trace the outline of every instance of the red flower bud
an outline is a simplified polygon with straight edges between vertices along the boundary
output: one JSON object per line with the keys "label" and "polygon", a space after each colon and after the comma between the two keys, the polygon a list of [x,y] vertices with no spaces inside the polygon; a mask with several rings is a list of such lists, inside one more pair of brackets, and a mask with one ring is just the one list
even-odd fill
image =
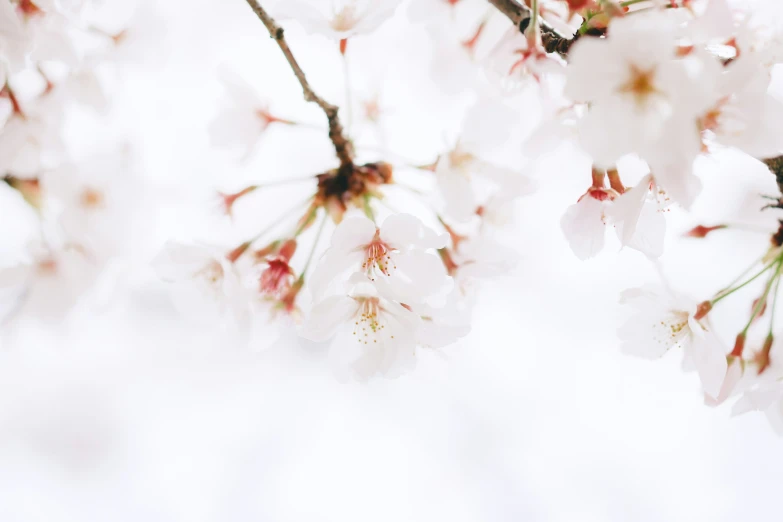
{"label": "red flower bud", "polygon": [[716,230],[724,229],[728,227],[727,225],[718,225],[710,227],[699,225],[684,234],[684,236],[688,237],[699,238],[703,238],[707,236],[707,234]]}
{"label": "red flower bud", "polygon": [[699,320],[703,318],[711,311],[712,307],[712,303],[709,301],[705,301],[697,305],[696,312],[694,315],[694,319]]}
{"label": "red flower bud", "polygon": [[737,336],[734,347],[730,355],[736,357],[741,357],[744,349],[745,341],[746,337],[745,333],[741,333]]}

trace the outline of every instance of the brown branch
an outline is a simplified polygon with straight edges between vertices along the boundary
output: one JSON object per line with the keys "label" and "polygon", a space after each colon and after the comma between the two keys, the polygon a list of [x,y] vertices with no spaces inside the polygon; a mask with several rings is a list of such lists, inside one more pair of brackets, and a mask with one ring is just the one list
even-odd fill
{"label": "brown branch", "polygon": [[284,37],[284,31],[260,4],[258,0],[246,0],[250,7],[266,27],[270,35],[276,42],[280,48],[294,73],[302,88],[305,100],[317,104],[327,116],[329,127],[329,135],[341,164],[341,168],[352,169],[354,152],[351,142],[344,136],[344,129],[339,118],[339,108],[329,103],[315,93],[289,47]]}
{"label": "brown branch", "polygon": [[[566,58],[571,45],[579,38],[580,34],[578,33],[571,37],[564,36],[544,20],[540,20],[541,34],[542,43],[545,49],[549,53],[558,53],[561,57]],[[520,31],[524,33],[530,23],[532,12],[528,6],[515,0],[488,0],[491,4],[509,19]]]}
{"label": "brown branch", "polygon": [[[783,156],[774,157],[762,160],[768,168],[771,174],[775,176],[780,195],[776,197],[766,197],[775,201],[763,208],[774,208],[783,209]],[[783,246],[783,220],[779,220],[780,225],[777,232],[772,237],[772,242],[777,246]]]}

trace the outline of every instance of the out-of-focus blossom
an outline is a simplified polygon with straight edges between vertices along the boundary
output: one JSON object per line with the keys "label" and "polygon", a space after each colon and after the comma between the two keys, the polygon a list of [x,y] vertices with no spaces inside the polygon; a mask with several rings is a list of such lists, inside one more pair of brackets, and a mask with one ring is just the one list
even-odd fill
{"label": "out-of-focus blossom", "polygon": [[210,124],[209,130],[211,141],[216,146],[240,150],[245,158],[252,152],[262,135],[272,123],[292,124],[293,122],[273,116],[269,111],[268,105],[259,97],[254,88],[232,71],[221,67],[220,77],[225,93],[222,107],[217,115]]}
{"label": "out-of-focus blossom", "polygon": [[154,261],[153,265],[159,277],[170,285],[170,294],[175,305],[184,315],[198,322],[216,322],[229,327],[247,328],[250,306],[249,292],[243,284],[241,276],[237,270],[217,248],[202,245],[188,244],[169,241]]}
{"label": "out-of-focus blossom", "polygon": [[300,23],[308,32],[323,35],[335,40],[345,40],[354,36],[373,32],[392,16],[399,5],[401,0],[338,0],[334,2],[324,2],[320,0],[285,0],[277,5],[275,12],[279,17],[293,19]]}

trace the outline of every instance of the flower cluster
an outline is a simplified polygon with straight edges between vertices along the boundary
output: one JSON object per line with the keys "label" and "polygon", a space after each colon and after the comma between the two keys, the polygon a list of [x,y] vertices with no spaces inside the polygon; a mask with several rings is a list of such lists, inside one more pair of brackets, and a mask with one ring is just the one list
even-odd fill
{"label": "flower cluster", "polygon": [[110,99],[105,85],[111,78],[108,58],[120,41],[123,34],[106,32],[100,28],[106,14],[90,8],[90,2],[63,2],[51,0],[3,0],[0,5],[0,97],[3,118],[0,133],[0,193],[4,218],[15,224],[4,231],[0,276],[3,292],[10,297],[0,320],[5,323],[20,315],[59,318],[68,312],[94,284],[103,267],[128,245],[125,240],[132,220],[132,211],[138,209],[140,202],[134,195],[135,186],[130,175],[130,149],[118,141],[102,144],[104,151],[95,149],[96,136],[74,136],[72,123],[75,118],[88,119],[100,127],[107,125]]}
{"label": "flower cluster", "polygon": [[[451,346],[468,333],[478,280],[504,274],[514,267],[517,253],[501,239],[520,199],[534,192],[541,174],[553,179],[546,160],[567,148],[582,160],[572,193],[566,182],[556,191],[563,199],[560,227],[574,255],[583,260],[597,256],[612,239],[656,262],[666,249],[667,213],[676,208],[692,210],[703,185],[694,168],[700,159],[730,149],[762,162],[783,190],[783,104],[773,89],[773,71],[783,54],[776,36],[724,0],[392,0],[246,0],[290,68],[318,122],[309,121],[224,66],[217,75],[223,86],[222,104],[205,132],[214,148],[240,152],[237,170],[250,165],[268,138],[282,145],[262,152],[286,166],[305,156],[310,160],[305,177],[233,179],[216,188],[209,219],[232,227],[220,240],[203,233],[203,222],[182,240],[170,238],[153,262],[157,282],[168,289],[174,306],[201,324],[236,333],[257,349],[290,332],[326,346],[339,378],[396,377],[411,369],[422,352]],[[2,240],[0,322],[25,314],[60,317],[94,287],[103,270],[132,248],[129,238],[143,203],[132,172],[132,148],[116,138],[105,151],[70,141],[73,112],[106,123],[110,91],[105,90],[107,54],[127,38],[127,31],[100,30],[89,1],[0,0],[0,98],[4,118],[0,136],[0,206],[31,222],[30,230]],[[687,366],[696,370],[710,405],[738,396],[735,411],[761,409],[783,431],[783,379],[776,351],[774,318],[783,264],[783,219],[752,267],[707,299],[692,302],[675,290],[646,287],[624,291],[622,301],[632,312],[619,332],[624,352],[652,360],[681,347]],[[421,140],[387,133],[387,105],[380,92],[364,98],[368,85],[402,80],[383,76],[378,69],[399,67],[387,56],[366,55],[372,39],[397,32],[410,29],[412,46],[431,41],[433,51],[403,62],[426,62],[415,78],[427,77],[454,121],[429,122],[426,105],[399,117]],[[305,69],[304,44],[310,44],[344,82],[344,99],[335,105]],[[749,291],[757,292],[731,350],[721,342],[719,308]],[[303,135],[320,138],[331,159],[311,155]],[[732,224],[694,227],[687,236],[704,239]],[[263,197],[286,203],[282,212],[267,212]],[[770,198],[768,213],[783,209],[783,192]],[[290,22],[305,30],[286,34]]]}

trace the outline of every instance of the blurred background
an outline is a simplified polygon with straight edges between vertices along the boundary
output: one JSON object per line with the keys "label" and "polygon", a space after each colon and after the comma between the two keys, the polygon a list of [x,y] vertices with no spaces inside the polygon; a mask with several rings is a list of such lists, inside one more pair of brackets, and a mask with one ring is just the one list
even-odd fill
{"label": "blurred background", "polygon": [[[705,191],[691,214],[670,211],[667,252],[656,265],[610,239],[606,252],[585,263],[575,258],[560,232],[560,215],[584,192],[583,159],[567,149],[545,158],[534,167],[540,190],[520,202],[505,240],[521,255],[514,273],[482,284],[471,333],[454,347],[422,353],[416,371],[399,379],[341,385],[332,377],[322,345],[303,344],[288,334],[265,351],[246,347],[232,333],[178,313],[146,264],[168,237],[240,240],[307,193],[289,185],[239,205],[233,220],[215,215],[214,191],[239,189],[252,182],[300,177],[329,169],[334,163],[321,112],[302,101],[300,90],[280,53],[243,0],[142,2],[132,16],[135,39],[109,92],[114,108],[111,135],[130,142],[142,195],[130,260],[108,269],[103,286],[59,325],[24,318],[2,332],[0,359],[0,521],[221,521],[668,521],[779,520],[779,496],[783,483],[783,443],[760,413],[731,419],[729,408],[706,408],[695,373],[683,373],[679,353],[654,363],[621,355],[615,332],[623,317],[617,301],[621,290],[666,278],[675,288],[701,299],[725,285],[766,247],[768,234],[732,229],[703,240],[682,240],[681,233],[696,224],[739,222],[772,231],[777,215],[759,213],[761,194],[775,194],[774,180],[755,162],[727,151],[698,165]],[[443,67],[426,29],[407,22],[406,5],[374,35],[350,40],[348,54],[354,121],[351,130],[362,158],[430,163],[455,135],[476,92],[444,92],[431,76]],[[314,128],[271,126],[247,158],[211,145],[208,131],[226,98],[220,80],[228,69],[246,79],[278,116],[312,123]],[[294,23],[285,24],[290,44],[316,90],[329,100],[345,104],[345,69],[334,42],[306,34]],[[376,99],[384,110],[377,126],[362,119],[363,103]],[[781,20],[777,1],[756,3],[772,24]],[[518,116],[532,127],[537,109],[532,106]],[[523,87],[511,97],[522,108],[529,89]],[[74,141],[86,130],[73,127]],[[737,333],[721,331],[728,343]]]}

